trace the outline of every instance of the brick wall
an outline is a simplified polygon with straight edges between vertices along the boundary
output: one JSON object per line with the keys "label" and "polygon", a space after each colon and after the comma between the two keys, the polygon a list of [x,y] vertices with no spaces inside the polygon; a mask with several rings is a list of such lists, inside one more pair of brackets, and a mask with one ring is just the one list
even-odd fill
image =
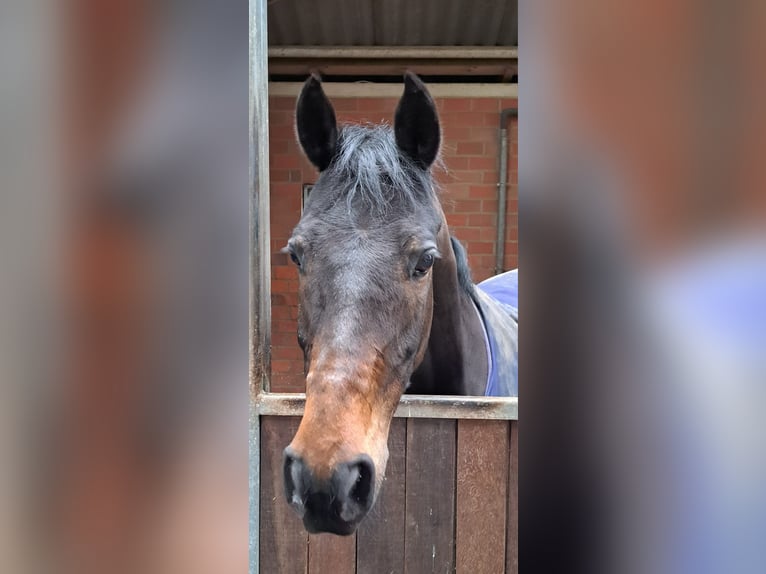
{"label": "brick wall", "polygon": [[[466,246],[474,279],[478,282],[492,275],[494,270],[497,203],[499,113],[504,108],[517,106],[516,100],[491,98],[436,98],[443,131],[442,154],[446,170],[436,174],[442,188],[442,203],[451,232]],[[278,252],[285,245],[300,217],[302,184],[314,182],[317,176],[315,169],[302,155],[294,133],[293,118],[295,98],[271,97],[270,102],[271,237],[272,263],[272,390],[276,392],[300,392],[304,389],[302,353],[296,341],[296,321],[298,308],[297,271],[287,256]],[[517,267],[517,165],[518,145],[516,120],[512,118],[509,128],[508,200],[506,226],[505,269]],[[397,98],[332,98],[339,122],[391,122]]]}

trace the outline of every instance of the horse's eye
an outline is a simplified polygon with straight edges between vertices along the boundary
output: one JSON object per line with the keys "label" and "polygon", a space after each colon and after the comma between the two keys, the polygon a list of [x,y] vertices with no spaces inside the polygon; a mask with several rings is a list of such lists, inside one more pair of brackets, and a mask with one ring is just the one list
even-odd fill
{"label": "horse's eye", "polygon": [[421,255],[414,269],[413,275],[416,277],[423,277],[433,265],[435,261],[435,255],[431,252],[426,252]]}
{"label": "horse's eye", "polygon": [[300,268],[301,266],[301,262],[298,256],[292,251],[290,251],[290,257],[292,261],[296,266]]}

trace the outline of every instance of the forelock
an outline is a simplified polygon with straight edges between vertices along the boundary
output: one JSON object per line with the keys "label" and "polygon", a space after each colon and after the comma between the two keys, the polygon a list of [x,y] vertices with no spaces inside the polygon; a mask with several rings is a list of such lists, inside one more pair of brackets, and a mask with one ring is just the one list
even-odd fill
{"label": "forelock", "polygon": [[392,127],[385,125],[363,125],[347,124],[340,129],[338,154],[322,176],[338,196],[344,196],[350,211],[356,200],[361,199],[373,212],[386,213],[394,205],[410,206],[430,199],[437,192],[429,170],[422,169],[401,152],[396,143]]}

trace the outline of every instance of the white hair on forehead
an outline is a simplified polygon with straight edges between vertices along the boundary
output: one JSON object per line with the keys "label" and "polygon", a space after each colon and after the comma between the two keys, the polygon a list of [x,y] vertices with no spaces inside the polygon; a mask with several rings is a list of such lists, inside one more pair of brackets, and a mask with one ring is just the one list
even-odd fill
{"label": "white hair on forehead", "polygon": [[384,212],[399,198],[404,199],[407,204],[413,204],[435,193],[434,184],[428,169],[420,168],[401,151],[397,145],[392,128],[384,124],[371,124],[363,125],[349,124],[343,126],[340,133],[338,153],[328,170],[328,175],[345,194],[349,209],[355,197],[359,194],[371,208]]}

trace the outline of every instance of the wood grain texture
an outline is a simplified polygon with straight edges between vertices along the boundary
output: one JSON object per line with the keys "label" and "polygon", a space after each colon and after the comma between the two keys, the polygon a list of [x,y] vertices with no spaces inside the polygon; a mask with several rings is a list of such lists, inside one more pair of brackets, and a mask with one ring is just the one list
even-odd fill
{"label": "wood grain texture", "polygon": [[308,536],[297,514],[290,509],[285,499],[283,491],[283,451],[298,429],[299,419],[294,417],[261,417],[261,459],[260,572],[264,574],[305,574],[307,565],[307,544]]}
{"label": "wood grain texture", "polygon": [[507,533],[506,548],[506,574],[518,574],[518,421],[510,421],[509,460],[509,474],[507,498],[507,524],[506,529]]}
{"label": "wood grain texture", "polygon": [[356,534],[349,536],[339,536],[331,534],[316,534],[309,535],[308,564],[308,574],[354,574],[356,567]]}
{"label": "wood grain texture", "polygon": [[413,574],[446,573],[454,571],[455,463],[456,421],[440,419],[409,419],[407,427],[406,510],[405,543],[405,572]]}
{"label": "wood grain texture", "polygon": [[407,437],[407,419],[394,419],[391,424],[388,442],[389,454],[385,480],[377,501],[367,518],[361,524],[357,533],[357,574],[401,574],[404,570],[405,500],[406,459]]}
{"label": "wood grain texture", "polygon": [[458,422],[457,437],[456,530],[456,572],[460,574],[491,574],[502,573],[505,569],[506,523],[509,458],[509,423],[505,421],[462,420]]}
{"label": "wood grain texture", "polygon": [[[394,414],[395,418],[481,419],[516,420],[518,411],[518,399],[514,397],[444,396],[420,395],[403,395]],[[257,412],[264,416],[302,416],[305,408],[305,393],[261,393],[256,398]]]}

